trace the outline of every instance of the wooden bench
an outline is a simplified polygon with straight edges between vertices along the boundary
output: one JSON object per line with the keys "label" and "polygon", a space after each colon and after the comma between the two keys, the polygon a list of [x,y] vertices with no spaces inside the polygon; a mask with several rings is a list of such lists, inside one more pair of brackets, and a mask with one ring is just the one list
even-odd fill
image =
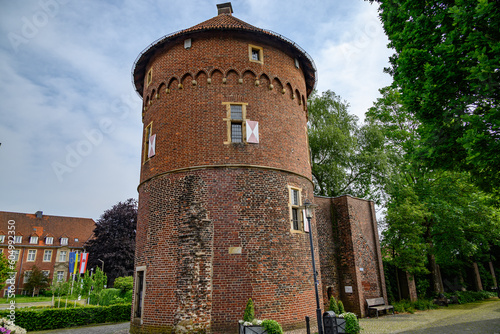
{"label": "wooden bench", "polygon": [[394,314],[394,307],[391,305],[387,305],[383,297],[377,297],[379,298],[367,299],[366,298],[368,312],[368,316],[370,316],[370,311],[375,309],[376,313],[378,319],[378,312],[381,311],[385,310],[385,311],[387,315],[387,310],[391,310],[392,308],[392,314]]}

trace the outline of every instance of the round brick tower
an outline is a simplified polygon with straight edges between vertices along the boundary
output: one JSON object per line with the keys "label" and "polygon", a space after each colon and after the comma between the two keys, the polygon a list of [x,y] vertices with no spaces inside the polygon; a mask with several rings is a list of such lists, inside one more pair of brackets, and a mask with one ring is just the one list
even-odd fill
{"label": "round brick tower", "polygon": [[141,176],[138,188],[139,204],[135,264],[136,269],[131,332],[135,333],[176,332],[236,333],[248,299],[253,299],[257,319],[276,319],[285,328],[303,327],[305,316],[315,317],[315,299],[308,232],[300,207],[305,199],[313,200],[313,188],[307,138],[307,97],[314,89],[316,72],[312,59],[294,43],[282,36],[250,25],[232,16],[231,3],[218,5],[218,16],[190,28],[166,36],[152,44],[140,54],[133,67],[133,80],[137,91],[143,98],[143,120],[144,128]]}

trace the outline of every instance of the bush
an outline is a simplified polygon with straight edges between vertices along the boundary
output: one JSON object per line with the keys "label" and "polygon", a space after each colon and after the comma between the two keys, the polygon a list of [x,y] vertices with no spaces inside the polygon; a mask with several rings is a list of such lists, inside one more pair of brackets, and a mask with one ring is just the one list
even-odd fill
{"label": "bush", "polygon": [[[131,309],[131,304],[121,304],[110,306],[92,306],[62,309],[64,308],[24,309],[17,309],[15,322],[17,326],[23,327],[28,331],[36,331],[63,328],[75,326],[83,326],[91,324],[110,322],[115,322],[126,321],[130,319]],[[8,310],[0,310],[0,317],[5,317],[11,312]]]}
{"label": "bush", "polygon": [[266,330],[267,334],[283,334],[283,330],[279,323],[278,322],[274,320],[266,319],[267,320],[263,320],[261,326]]}
{"label": "bush", "polygon": [[335,312],[336,315],[340,314],[338,304],[336,300],[333,296],[331,296],[329,304],[329,311],[331,311]]}
{"label": "bush", "polygon": [[357,316],[353,313],[349,312],[347,312],[340,315],[346,320],[346,325],[345,327],[346,333],[351,334],[355,334],[359,333],[361,329],[359,323]]}
{"label": "bush", "polygon": [[125,277],[119,277],[115,279],[114,284],[114,288],[119,289],[123,292],[121,293],[127,293],[125,292],[133,290],[133,276],[127,276]]}
{"label": "bush", "polygon": [[491,298],[496,296],[496,294],[492,292],[484,291],[456,291],[453,293],[445,293],[446,298],[450,298],[457,295],[458,301],[461,304],[473,302]]}
{"label": "bush", "polygon": [[340,314],[345,313],[345,309],[342,301],[338,301],[338,313]]}
{"label": "bush", "polygon": [[253,321],[255,316],[254,305],[252,299],[250,298],[247,303],[244,313],[243,320],[246,322],[251,322]]}

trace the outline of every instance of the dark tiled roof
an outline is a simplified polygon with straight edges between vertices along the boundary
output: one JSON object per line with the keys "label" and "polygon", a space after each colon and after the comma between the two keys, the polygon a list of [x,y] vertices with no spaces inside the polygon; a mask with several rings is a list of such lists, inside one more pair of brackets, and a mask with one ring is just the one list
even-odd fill
{"label": "dark tiled roof", "polygon": [[[33,245],[29,243],[29,236],[39,236],[38,245],[45,245],[45,237],[50,236],[54,238],[52,246],[60,246],[60,237],[68,237],[68,247],[81,248],[86,241],[92,237],[95,226],[94,220],[89,218],[80,218],[44,215],[38,219],[35,214],[20,213],[0,211],[0,230],[7,234],[11,225],[15,226],[16,235],[23,235],[22,245]],[[8,243],[8,237],[6,236],[4,244]],[[14,224],[9,224],[9,221],[14,221]]]}
{"label": "dark tiled roof", "polygon": [[305,71],[307,91],[308,95],[312,92],[316,84],[316,68],[312,59],[305,51],[292,41],[281,35],[268,30],[258,28],[239,19],[228,13],[222,13],[217,16],[191,27],[165,36],[154,42],[149,46],[139,55],[134,63],[132,71],[133,81],[137,91],[142,99],[145,72],[149,59],[153,56],[154,52],[170,42],[175,40],[181,36],[185,36],[199,32],[212,31],[216,30],[237,31],[254,33],[257,39],[264,37],[272,40],[293,49],[295,53],[302,55],[301,59],[304,66]]}

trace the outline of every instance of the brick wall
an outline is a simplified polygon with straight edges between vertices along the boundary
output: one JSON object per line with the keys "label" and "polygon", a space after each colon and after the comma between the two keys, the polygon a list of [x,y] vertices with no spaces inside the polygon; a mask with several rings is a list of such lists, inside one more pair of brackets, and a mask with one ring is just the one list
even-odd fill
{"label": "brick wall", "polygon": [[378,234],[373,202],[346,196],[334,198],[322,198],[316,197],[315,202],[320,206],[316,209],[317,214],[318,228],[323,234],[319,239],[321,264],[322,268],[323,294],[326,303],[328,287],[332,287],[333,295],[338,299],[342,300],[347,311],[353,312],[361,316],[366,315],[366,299],[380,297],[387,298]]}
{"label": "brick wall", "polygon": [[[140,187],[139,223],[137,237],[136,266],[147,266],[143,329],[151,329],[172,326],[190,326],[194,329],[210,328],[215,333],[231,333],[237,331],[237,322],[242,318],[247,299],[252,298],[255,304],[256,318],[271,318],[280,322],[285,329],[303,326],[305,316],[315,317],[315,301],[308,233],[291,233],[288,206],[288,186],[302,188],[303,199],[312,197],[312,186],[309,180],[289,173],[251,168],[217,168],[169,174],[154,179]],[[229,254],[235,247],[240,249],[241,253]]]}

